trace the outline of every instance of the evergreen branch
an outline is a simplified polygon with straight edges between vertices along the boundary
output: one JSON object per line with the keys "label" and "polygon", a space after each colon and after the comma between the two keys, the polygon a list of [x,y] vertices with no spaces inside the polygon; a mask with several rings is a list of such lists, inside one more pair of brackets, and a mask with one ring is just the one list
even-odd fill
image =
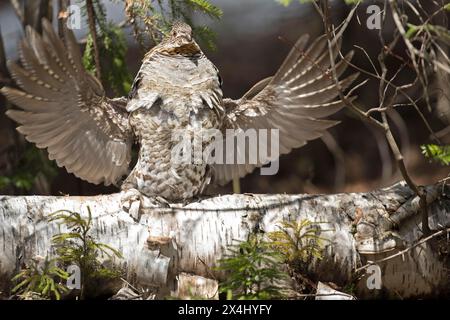
{"label": "evergreen branch", "polygon": [[450,145],[441,146],[434,144],[429,144],[425,145],[422,145],[421,148],[423,154],[428,158],[447,166],[450,165]]}
{"label": "evergreen branch", "polygon": [[187,0],[188,3],[195,8],[199,9],[202,12],[208,15],[213,18],[220,19],[223,14],[223,11],[215,5],[211,4],[209,0]]}

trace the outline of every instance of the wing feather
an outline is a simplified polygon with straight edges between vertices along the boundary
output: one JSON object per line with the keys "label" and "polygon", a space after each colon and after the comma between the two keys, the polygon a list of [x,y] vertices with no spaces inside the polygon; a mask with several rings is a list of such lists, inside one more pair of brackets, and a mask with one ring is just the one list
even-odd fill
{"label": "wing feather", "polygon": [[[330,68],[331,62],[326,35],[319,37],[306,49],[309,36],[305,35],[300,37],[283,63],[274,76],[265,79],[256,84],[239,100],[224,99],[224,105],[227,113],[222,130],[239,128],[244,130],[251,129],[279,129],[279,141],[273,141],[269,132],[267,138],[267,149],[270,150],[274,142],[278,144],[279,154],[285,154],[304,145],[309,141],[320,137],[331,127],[339,123],[338,121],[321,119],[337,112],[345,106],[344,102],[336,99],[339,94],[339,88],[346,91],[360,74],[353,74],[339,81],[339,86],[335,82]],[[265,157],[260,154],[257,164],[214,164],[213,168],[215,183],[224,184],[234,178],[242,177],[251,172],[256,168],[276,159],[276,155],[271,155],[269,151]],[[347,66],[346,60],[351,60],[354,52],[349,52],[344,59],[336,62],[335,69],[337,77],[341,77],[346,70]],[[331,58],[337,60],[340,49],[341,39],[334,39]],[[245,153],[248,157],[248,149],[235,144],[235,153]],[[347,98],[352,101],[355,97]]]}
{"label": "wing feather", "polygon": [[20,59],[22,67],[13,62],[8,63],[9,70],[20,89],[5,87],[0,90],[11,102],[23,110],[8,110],[7,115],[21,125],[16,129],[24,135],[27,140],[34,143],[40,148],[47,148],[50,159],[82,179],[94,183],[104,183],[108,185],[116,182],[127,172],[131,156],[132,133],[128,123],[128,118],[123,99],[113,100],[106,98],[102,84],[84,69],[80,50],[72,31],[65,29],[64,33],[66,45],[59,39],[49,22],[44,19],[42,36],[30,27],[26,28],[26,37],[21,43]]}

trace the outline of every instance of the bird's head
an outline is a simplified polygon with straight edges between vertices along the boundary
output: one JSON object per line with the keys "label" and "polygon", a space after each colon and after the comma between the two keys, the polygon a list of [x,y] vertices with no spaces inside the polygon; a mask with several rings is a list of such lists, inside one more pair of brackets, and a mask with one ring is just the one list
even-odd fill
{"label": "bird's head", "polygon": [[174,23],[170,32],[163,41],[160,45],[160,52],[165,53],[171,55],[180,55],[189,56],[196,55],[201,53],[201,49],[193,38],[192,33],[192,28],[187,24],[183,22],[179,21]]}
{"label": "bird's head", "polygon": [[178,21],[176,22],[175,22],[171,29],[169,37],[174,40],[182,42],[187,44],[191,42],[192,42],[192,28],[187,24],[183,22],[179,21]]}

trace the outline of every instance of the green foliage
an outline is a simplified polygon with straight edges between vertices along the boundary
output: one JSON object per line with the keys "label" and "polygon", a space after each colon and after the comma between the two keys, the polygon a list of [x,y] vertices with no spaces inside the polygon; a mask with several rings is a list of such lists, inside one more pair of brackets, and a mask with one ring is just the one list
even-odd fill
{"label": "green foliage", "polygon": [[[349,5],[355,5],[360,3],[364,0],[345,0],[345,3]],[[275,0],[285,6],[287,6],[291,4],[293,0]],[[299,0],[300,3],[309,3],[315,1],[313,0]]]}
{"label": "green foliage", "polygon": [[9,176],[0,176],[0,190],[12,186],[21,192],[26,192],[31,190],[37,176],[41,174],[50,179],[56,176],[57,172],[56,166],[53,161],[49,161],[45,152],[36,148],[30,144],[26,144],[26,147],[19,160],[14,171],[16,172]]}
{"label": "green foliage", "polygon": [[358,280],[354,280],[353,282],[348,283],[342,288],[342,292],[346,293],[353,296],[356,296],[357,290],[357,286],[356,281]]}
{"label": "green foliage", "polygon": [[293,271],[300,272],[299,267],[313,258],[322,259],[323,243],[324,239],[319,236],[321,230],[319,226],[308,220],[302,220],[298,222],[284,221],[280,223],[279,230],[269,233],[265,239],[261,234],[251,235],[247,241],[239,242],[229,248],[229,253],[225,258],[220,260],[218,270],[226,271],[228,275],[227,280],[220,284],[220,292],[227,293],[227,299],[267,299],[284,298],[286,290],[281,284],[283,280],[287,278],[288,274],[282,270],[283,263],[287,263]]}
{"label": "green foliage", "polygon": [[283,257],[288,266],[288,271],[292,278],[296,279],[295,290],[304,293],[311,293],[308,288],[313,288],[312,283],[308,278],[308,266],[312,263],[314,263],[314,259],[319,260],[323,259],[323,243],[325,239],[320,237],[321,229],[319,225],[305,219],[298,221],[283,221],[277,226],[278,230],[268,234],[273,249],[280,253]]}
{"label": "green foliage", "polygon": [[126,14],[128,18],[128,22],[132,25],[134,33],[136,39],[143,49],[147,50],[149,47],[149,42],[158,43],[162,38],[170,29],[174,21],[179,20],[184,20],[192,26],[194,34],[197,38],[211,49],[215,49],[215,34],[207,27],[203,25],[198,26],[193,23],[192,16],[195,13],[202,14],[214,19],[219,19],[223,13],[221,9],[212,4],[210,0],[159,0],[155,1],[145,0],[124,0],[126,4]]}
{"label": "green foliage", "polygon": [[322,252],[323,248],[322,243],[324,239],[320,238],[318,234],[320,233],[320,227],[308,220],[302,220],[298,222],[294,221],[284,221],[280,223],[279,231],[270,232],[268,236],[271,241],[271,244],[274,249],[284,256],[285,260],[290,264],[294,264],[300,262],[306,262],[313,257],[318,259],[322,259]]}
{"label": "green foliage", "polygon": [[220,284],[220,292],[227,293],[227,299],[233,299],[251,300],[258,299],[274,299],[283,297],[282,288],[279,283],[288,276],[281,269],[282,260],[280,254],[273,250],[271,244],[264,240],[263,236],[259,234],[250,236],[247,241],[243,241],[229,248],[230,253],[224,258],[220,260],[218,270],[226,271],[228,275],[227,280]]}
{"label": "green foliage", "polygon": [[81,273],[81,287],[80,298],[83,299],[85,294],[86,289],[91,289],[88,285],[94,285],[98,280],[105,279],[112,279],[117,278],[120,274],[118,271],[110,269],[104,266],[97,256],[104,253],[109,259],[122,258],[121,253],[117,250],[108,245],[96,241],[89,235],[92,225],[92,216],[90,208],[88,206],[88,218],[86,220],[78,213],[65,210],[58,211],[50,215],[50,221],[55,221],[59,220],[66,225],[69,231],[65,233],[58,234],[52,237],[52,242],[55,248],[59,260],[66,265],[75,264],[79,266]]}
{"label": "green foliage", "polygon": [[[101,66],[102,83],[109,85],[112,90],[118,95],[126,95],[131,88],[132,78],[125,61],[127,50],[127,45],[124,33],[122,28],[112,23],[107,20],[106,11],[104,7],[100,1],[93,1],[95,16],[98,47],[101,60]],[[93,37],[89,32],[87,39],[86,47],[83,56],[83,63],[86,69],[95,75],[96,70]],[[85,1],[79,1],[84,16],[87,17]]]}
{"label": "green foliage", "polygon": [[217,48],[215,43],[216,39],[216,35],[211,29],[206,26],[198,26],[193,28],[196,35],[208,48],[212,50],[216,50]]}
{"label": "green foliage", "polygon": [[69,274],[60,267],[66,267],[75,264],[79,266],[81,274],[81,281],[80,298],[83,299],[88,288],[95,290],[95,286],[98,280],[105,279],[111,280],[120,276],[118,271],[105,267],[98,257],[101,253],[112,259],[116,257],[121,258],[121,253],[108,245],[96,241],[89,235],[92,224],[92,214],[88,206],[88,216],[86,220],[78,213],[65,210],[58,211],[50,215],[49,222],[58,221],[67,226],[68,232],[56,234],[52,238],[52,244],[56,252],[56,257],[53,259],[35,259],[25,268],[12,278],[12,282],[18,282],[16,286],[12,289],[13,293],[18,292],[21,296],[25,296],[35,293],[41,298],[48,299],[54,298],[60,300],[62,292],[67,292],[68,288],[63,285],[62,281],[68,279]]}
{"label": "green foliage", "polygon": [[411,39],[419,30],[419,27],[408,23],[408,27],[407,31],[405,35],[407,39]]}
{"label": "green foliage", "polygon": [[19,172],[9,177],[7,176],[0,176],[0,190],[6,188],[11,185],[20,190],[28,191],[32,188],[34,179],[35,178],[31,173],[27,172]]}
{"label": "green foliage", "polygon": [[421,146],[421,149],[424,156],[432,160],[440,163],[447,166],[450,164],[450,145],[441,146],[433,144],[427,144]]}
{"label": "green foliage", "polygon": [[44,261],[39,261],[39,259],[35,259],[25,268],[20,271],[17,275],[12,278],[12,282],[17,282],[17,285],[12,290],[13,293],[18,293],[20,296],[25,297],[31,293],[35,293],[44,299],[50,299],[54,298],[59,301],[62,293],[68,291],[68,290],[61,282],[68,278],[68,274],[63,270],[57,266],[57,259],[49,259],[46,257]]}

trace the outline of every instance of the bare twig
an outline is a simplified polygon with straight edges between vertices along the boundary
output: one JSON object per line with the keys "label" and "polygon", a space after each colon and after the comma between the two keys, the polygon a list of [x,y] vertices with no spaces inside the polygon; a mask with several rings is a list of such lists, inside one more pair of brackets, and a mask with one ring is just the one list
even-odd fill
{"label": "bare twig", "polygon": [[66,26],[67,18],[66,13],[67,15],[68,6],[70,2],[70,0],[58,0],[58,33],[61,39],[64,39],[64,29]]}

